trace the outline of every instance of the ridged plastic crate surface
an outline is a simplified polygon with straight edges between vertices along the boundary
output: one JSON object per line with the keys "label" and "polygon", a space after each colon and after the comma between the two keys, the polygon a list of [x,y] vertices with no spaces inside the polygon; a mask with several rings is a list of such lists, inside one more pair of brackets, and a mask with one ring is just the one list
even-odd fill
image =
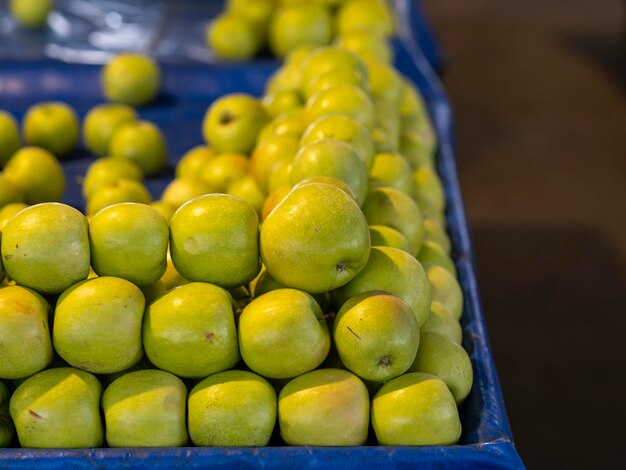
{"label": "ridged plastic crate surface", "polygon": [[[417,12],[413,3],[408,0],[397,0],[395,5],[399,21],[399,38],[394,41],[397,68],[417,84],[424,96],[439,138],[438,169],[445,187],[448,205],[446,216],[459,278],[465,298],[462,322],[464,335],[463,344],[470,355],[474,371],[474,387],[460,410],[463,432],[459,444],[451,446],[410,447],[369,446],[340,448],[326,447],[206,448],[120,449],[80,449],[64,450],[0,449],[0,468],[15,469],[37,468],[67,470],[74,468],[144,468],[159,469],[182,468],[189,470],[199,468],[339,468],[354,469],[421,468],[514,469],[525,467],[515,449],[485,328],[474,271],[472,250],[455,168],[451,110],[435,74],[418,47],[414,24]],[[188,149],[202,143],[201,122],[208,105],[219,96],[232,92],[246,92],[260,96],[267,78],[279,64],[270,60],[258,60],[251,64],[182,63],[163,63],[163,91],[156,104],[139,110],[140,117],[158,123],[165,135],[169,146],[168,169],[160,175],[147,181],[147,186],[156,198],[171,179],[176,161]],[[82,117],[89,108],[102,101],[99,83],[99,65],[69,64],[56,61],[0,60],[0,107],[13,112],[20,120],[28,106],[44,100],[63,100],[74,106]],[[78,181],[94,158],[79,150],[63,163],[69,186],[63,201],[83,209],[83,204]]]}

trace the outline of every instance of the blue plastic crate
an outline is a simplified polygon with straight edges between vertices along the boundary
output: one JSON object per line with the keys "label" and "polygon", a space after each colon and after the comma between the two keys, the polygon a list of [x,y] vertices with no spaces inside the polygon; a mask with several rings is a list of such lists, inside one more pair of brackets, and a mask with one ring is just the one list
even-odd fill
{"label": "blue plastic crate", "polygon": [[[22,449],[0,449],[0,468],[23,469],[35,466],[48,469],[63,469],[96,467],[117,468],[258,468],[401,468],[406,467],[433,468],[504,469],[525,468],[515,450],[497,375],[489,345],[475,277],[472,249],[456,173],[454,154],[452,113],[446,97],[432,69],[418,48],[412,23],[415,12],[411,1],[399,1],[395,3],[407,9],[401,12],[400,37],[394,42],[397,68],[416,83],[424,95],[439,138],[438,168],[444,184],[448,202],[447,221],[460,281],[465,295],[463,320],[464,345],[470,356],[474,370],[474,388],[460,410],[463,432],[459,445],[451,446],[407,447],[367,446],[342,448],[316,447],[122,449],[40,450]],[[226,93],[241,91],[259,95],[267,78],[278,65],[276,61],[260,60],[252,64],[163,64],[163,93],[156,104],[140,110],[141,117],[156,122],[164,131],[169,147],[168,169],[149,181],[148,186],[156,197],[172,177],[176,160],[188,149],[201,143],[201,121],[208,105],[216,98]],[[0,108],[8,109],[20,119],[28,106],[43,100],[63,100],[74,106],[82,117],[90,107],[102,101],[99,84],[99,67],[56,62],[0,61]],[[63,163],[69,181],[64,202],[83,208],[78,180],[93,158],[79,150]]]}

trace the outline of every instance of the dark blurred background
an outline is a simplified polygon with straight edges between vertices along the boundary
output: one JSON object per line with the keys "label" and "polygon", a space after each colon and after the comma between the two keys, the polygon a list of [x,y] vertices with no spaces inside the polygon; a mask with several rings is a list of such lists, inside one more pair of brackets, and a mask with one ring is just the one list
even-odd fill
{"label": "dark blurred background", "polygon": [[624,43],[624,3],[618,0],[421,0],[447,56],[443,79],[455,111],[459,176],[475,249],[479,284],[490,337],[517,448],[529,468],[617,468],[622,460],[625,412],[624,397],[626,310],[626,61]]}

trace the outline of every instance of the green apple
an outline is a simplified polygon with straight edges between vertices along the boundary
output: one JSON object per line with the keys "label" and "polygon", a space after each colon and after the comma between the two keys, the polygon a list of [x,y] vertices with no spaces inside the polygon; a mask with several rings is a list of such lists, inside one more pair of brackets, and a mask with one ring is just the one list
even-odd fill
{"label": "green apple", "polygon": [[9,203],[0,209],[0,231],[4,231],[4,228],[6,224],[11,218],[22,210],[29,206],[23,203]]}
{"label": "green apple", "polygon": [[100,186],[91,193],[86,203],[86,214],[91,217],[101,210],[112,205],[124,202],[132,202],[144,204],[149,204],[152,200],[152,196],[144,184],[139,181],[131,179],[120,179],[112,183]]}
{"label": "green apple", "polygon": [[344,303],[334,319],[333,328],[333,340],[342,362],[347,368],[361,378],[366,380],[381,382],[387,381],[407,371],[414,361],[420,341],[420,330],[411,307],[398,296],[381,291],[371,291],[356,295]]}
{"label": "green apple", "polygon": [[303,58],[300,64],[301,82],[301,87],[303,91],[309,88],[309,82],[316,80],[318,76],[323,75],[331,71],[343,71],[348,76],[355,73],[361,78],[360,83],[366,83],[367,77],[367,71],[365,65],[359,57],[351,51],[338,47],[330,46],[315,49],[307,56]]}
{"label": "green apple", "polygon": [[343,141],[352,145],[365,164],[368,170],[372,167],[374,160],[374,145],[369,131],[356,119],[344,115],[338,114],[336,115],[330,115],[321,117],[309,125],[301,138],[300,145],[303,146],[322,139],[333,139]]}
{"label": "green apple", "polygon": [[10,394],[5,384],[0,380],[0,448],[8,447],[11,443],[14,433],[14,426],[9,413],[9,406]]}
{"label": "green apple", "polygon": [[192,282],[171,290],[148,306],[145,313],[143,325],[143,343],[147,356],[154,365],[182,377],[199,378],[234,367],[240,359],[238,347],[232,299],[226,290],[208,283]]}
{"label": "green apple", "polygon": [[300,67],[301,63],[315,50],[321,48],[310,44],[304,44],[291,49],[283,59],[283,66],[293,66]]}
{"label": "green apple", "polygon": [[239,15],[252,25],[256,35],[256,40],[260,45],[264,44],[270,19],[275,7],[275,0],[229,0],[226,3],[225,11],[231,14]]}
{"label": "green apple", "polygon": [[287,90],[281,91],[272,94],[265,95],[262,100],[262,104],[266,113],[269,118],[274,118],[290,110],[302,108],[303,102],[299,92],[295,90]]}
{"label": "green apple", "polygon": [[328,44],[332,40],[333,28],[331,15],[328,9],[314,4],[306,3],[300,5],[288,7],[280,7],[275,10],[271,18],[268,33],[268,40],[270,48],[276,56],[283,57],[296,47],[304,45],[320,46]]}
{"label": "green apple", "polygon": [[53,328],[53,344],[58,354],[71,365],[95,373],[113,373],[128,369],[142,358],[141,327],[145,304],[145,299],[140,289],[129,281],[117,277],[103,276],[93,278],[74,285],[61,294],[57,302]]}
{"label": "green apple", "polygon": [[448,270],[455,278],[457,274],[456,266],[448,253],[438,244],[432,240],[426,240],[423,244],[417,257],[420,262],[425,265],[429,265],[432,264],[440,266]]}
{"label": "green apple", "polygon": [[236,370],[230,370],[211,375],[197,384],[190,392],[188,407],[188,426],[192,442],[197,446],[221,446],[225,447],[242,446],[248,447],[267,446],[273,431],[277,416],[277,397],[273,387],[263,378],[251,372]]}
{"label": "green apple", "polygon": [[440,214],[444,212],[445,208],[445,196],[442,182],[433,168],[429,166],[423,166],[415,169],[413,173],[414,191],[412,195],[413,199],[417,202],[425,215],[432,214]]}
{"label": "green apple", "polygon": [[412,176],[412,169],[407,159],[401,154],[394,152],[385,152],[376,154],[373,165],[369,173],[371,186],[387,186],[396,188],[411,197],[413,196],[414,184]]}
{"label": "green apple", "polygon": [[304,112],[304,121],[306,125],[310,125],[314,121],[323,116],[339,114],[348,116],[353,118],[369,129],[373,129],[376,121],[376,113],[373,102],[367,93],[360,88],[350,84],[339,84],[322,90],[314,95],[307,101]]}
{"label": "green apple", "polygon": [[109,101],[126,104],[133,106],[141,106],[149,104],[155,99],[160,90],[161,73],[158,64],[149,57],[134,53],[123,53],[112,58],[103,68],[101,74],[102,89],[105,97]]}
{"label": "green apple", "polygon": [[92,269],[100,276],[111,276],[123,278],[140,287],[155,283],[162,277],[166,268],[166,257],[169,238],[169,229],[166,220],[154,209],[148,205],[129,202],[109,206],[96,213],[89,225],[89,237]]}
{"label": "green apple", "polygon": [[0,110],[0,167],[3,167],[6,163],[21,147],[21,143],[17,121],[15,119],[10,113]]}
{"label": "green apple", "polygon": [[285,63],[274,72],[269,78],[266,83],[265,90],[265,94],[269,95],[287,91],[300,92],[301,86],[301,71],[299,65],[287,63]]}
{"label": "green apple", "polygon": [[188,438],[186,424],[186,412],[187,390],[183,382],[173,374],[160,370],[139,370],[120,376],[107,387],[102,396],[102,405],[105,420],[106,440],[109,447],[178,447],[186,445]]}
{"label": "green apple", "polygon": [[365,62],[367,69],[371,95],[377,99],[381,99],[389,103],[396,112],[400,115],[399,110],[405,89],[405,83],[402,77],[393,66],[381,61],[373,60],[369,60]]}
{"label": "green apple", "polygon": [[8,275],[18,283],[44,294],[54,294],[59,293],[77,282],[86,278],[89,272],[90,256],[87,221],[79,211],[69,206],[58,203],[42,203],[22,210],[7,222],[3,232],[1,250],[4,266]]}
{"label": "green apple", "polygon": [[303,114],[304,108],[296,108],[288,111],[276,117],[270,121],[262,128],[257,137],[257,144],[263,142],[269,138],[287,134],[294,136],[298,140],[304,131]]}
{"label": "green apple", "polygon": [[291,187],[287,185],[279,186],[279,187],[273,191],[269,193],[262,207],[260,220],[264,222],[272,211],[278,206],[291,190]]}
{"label": "green apple", "polygon": [[168,291],[176,287],[189,283],[189,281],[182,276],[176,269],[172,261],[170,251],[168,246],[166,261],[167,263],[165,272],[161,278],[161,280],[165,286]]}
{"label": "green apple", "polygon": [[255,147],[250,160],[250,171],[258,183],[261,190],[268,191],[268,181],[277,163],[287,160],[292,161],[298,151],[299,145],[298,137],[288,133],[277,135],[272,135],[261,141]]}
{"label": "green apple", "polygon": [[462,338],[462,328],[459,322],[449,311],[444,305],[434,300],[431,304],[431,311],[426,321],[420,329],[421,333],[436,333],[446,337],[458,344],[461,344]]}
{"label": "green apple", "polygon": [[416,85],[408,79],[404,78],[404,84],[402,98],[400,106],[400,112],[403,117],[413,119],[417,118],[422,119],[428,119],[428,111],[424,99]]}
{"label": "green apple", "polygon": [[425,166],[435,166],[435,152],[437,143],[435,134],[429,123],[428,126],[421,129],[416,129],[408,127],[404,125],[400,134],[399,143],[399,150],[409,161],[414,169]]}
{"label": "green apple", "polygon": [[268,179],[267,188],[268,186],[268,192],[272,193],[279,188],[287,186],[285,187],[292,188],[291,181],[292,160],[286,159],[277,163],[272,169],[272,171]]}
{"label": "green apple", "polygon": [[344,286],[334,292],[335,305],[339,308],[352,297],[362,293],[374,290],[382,290],[398,296],[411,306],[419,327],[425,322],[430,312],[431,296],[431,289],[425,271],[417,260],[407,252],[396,248],[381,246],[371,248],[371,252],[368,263],[357,276]]}
{"label": "green apple", "polygon": [[8,179],[6,177],[3,173],[0,172],[0,207],[4,207],[8,204],[15,203],[22,203],[24,200],[24,195],[23,191]]}
{"label": "green apple", "polygon": [[385,0],[346,0],[338,10],[336,19],[337,27],[337,32],[341,35],[355,31],[365,30],[374,34],[379,34],[387,36],[393,35],[395,31],[395,25],[392,11]]}
{"label": "green apple", "polygon": [[260,44],[254,29],[253,25],[244,18],[236,14],[230,13],[218,15],[210,24],[206,32],[206,40],[207,44],[214,52],[218,58],[226,60],[246,60],[252,58],[258,51]]}
{"label": "green apple", "polygon": [[248,155],[255,146],[257,135],[268,120],[260,101],[252,96],[242,93],[235,93],[222,96],[212,103],[205,115],[202,128],[205,141],[219,152],[236,152]]}
{"label": "green apple", "polygon": [[152,175],[161,171],[164,167],[167,153],[165,140],[159,128],[153,123],[146,121],[136,121],[127,123],[120,126],[114,132],[110,142],[110,153],[112,157],[129,159],[138,165],[145,175]]}
{"label": "green apple", "polygon": [[284,386],[279,394],[278,405],[278,416],[281,436],[288,445],[321,446],[359,446],[365,444],[368,435],[369,415],[369,397],[367,388],[360,379],[348,371],[339,369],[318,369],[299,376]]}
{"label": "green apple", "polygon": [[65,177],[62,167],[52,153],[42,148],[36,147],[24,147],[16,152],[8,161],[4,169],[4,175],[13,185],[22,190],[27,204],[35,204],[43,202],[58,201],[62,196],[65,189]]}
{"label": "green apple", "polygon": [[240,153],[229,152],[218,155],[209,161],[202,172],[200,176],[213,190],[212,192],[224,193],[232,182],[248,174],[249,170],[249,159],[244,155]]}
{"label": "green apple", "polygon": [[26,379],[14,392],[10,401],[10,413],[13,419],[21,447],[26,448],[79,448],[100,447],[103,443],[103,427],[99,407],[102,390],[102,386],[95,376],[85,371],[68,367],[63,367],[45,370]]}
{"label": "green apple", "polygon": [[440,266],[434,265],[425,266],[425,270],[428,277],[432,292],[432,301],[440,302],[452,314],[455,319],[459,320],[462,315],[464,299],[462,290],[458,281],[454,275],[448,270]]}
{"label": "green apple", "polygon": [[155,282],[141,287],[140,288],[145,299],[146,305],[152,302],[162,295],[166,293],[167,289],[163,281],[159,279]]}
{"label": "green apple", "polygon": [[383,385],[373,398],[371,409],[371,421],[379,445],[398,446],[452,445],[458,442],[461,434],[461,425],[456,404],[452,395],[443,381],[430,374],[412,372],[393,379]]}
{"label": "green apple", "polygon": [[46,25],[48,17],[54,6],[54,0],[11,0],[9,4],[10,12],[14,19],[21,25],[30,28],[39,28]]}
{"label": "green apple", "polygon": [[301,148],[293,161],[290,176],[290,183],[294,185],[306,178],[314,176],[327,176],[336,178],[346,182],[356,196],[356,200],[359,206],[364,203],[367,192],[368,182],[367,169],[364,162],[354,148],[344,141],[332,139],[322,139],[306,145]]}
{"label": "green apple", "polygon": [[358,206],[352,198],[336,187],[320,183],[304,185],[293,189],[267,217],[262,225],[260,237],[260,246],[263,263],[272,276],[287,286],[301,289],[313,293],[325,292],[346,284],[357,275],[367,262],[369,256],[370,244],[369,232],[366,220]]}
{"label": "green apple", "polygon": [[96,190],[102,187],[114,184],[123,179],[131,180],[143,182],[143,173],[140,167],[135,163],[128,159],[109,157],[103,157],[97,159],[89,165],[85,174],[82,184],[82,193],[84,198],[88,200]]}
{"label": "green apple", "polygon": [[255,210],[260,218],[262,207],[267,195],[261,189],[255,178],[251,174],[247,174],[233,181],[228,187],[226,191],[227,194],[237,197],[249,203]]}
{"label": "green apple", "polygon": [[399,231],[407,238],[411,247],[411,254],[417,255],[423,243],[424,237],[424,230],[423,219],[419,208],[415,202],[407,195],[399,190],[391,187],[372,187],[369,192],[366,199],[362,207],[363,212],[370,225],[386,225]]}
{"label": "green apple", "polygon": [[199,177],[177,177],[170,182],[163,191],[161,198],[163,202],[168,204],[175,209],[176,209],[188,201],[196,197],[215,192],[219,189]]}
{"label": "green apple", "polygon": [[384,97],[378,96],[373,96],[372,100],[374,104],[377,118],[372,136],[374,141],[375,147],[377,152],[396,152],[400,150],[401,134],[403,128],[401,118],[397,108],[397,105]]}
{"label": "green apple", "polygon": [[19,286],[10,286],[0,289],[0,358],[0,379],[17,379],[30,376],[46,367],[52,359],[53,354],[52,343],[48,323],[49,306],[45,299],[35,292],[27,288]]}
{"label": "green apple", "polygon": [[336,85],[345,84],[349,84],[360,88],[369,93],[369,85],[367,79],[357,70],[345,68],[334,68],[313,77],[302,86],[302,93],[307,100],[316,93]]}
{"label": "green apple", "polygon": [[[273,290],[282,289],[288,287],[273,278],[267,270],[263,267],[258,277],[250,283],[250,289],[253,299]],[[324,313],[329,307],[329,293],[323,293],[321,294],[313,294],[312,296],[317,302]]]}
{"label": "green apple", "polygon": [[414,362],[411,366],[411,371],[435,375],[447,385],[457,405],[462,404],[471,390],[473,381],[473,373],[471,361],[467,353],[463,347],[447,337],[434,333],[423,333],[419,350]]}
{"label": "green apple", "polygon": [[355,30],[335,37],[335,44],[339,47],[347,49],[352,51],[359,56],[366,60],[377,60],[389,64],[393,64],[394,54],[393,49],[387,37],[383,34],[365,30]]}
{"label": "green apple", "polygon": [[258,217],[253,207],[248,203],[234,196],[222,194],[210,194],[195,198],[179,208],[170,220],[170,247],[172,259],[177,270],[187,279],[194,281],[211,282],[227,288],[240,286],[246,284],[256,276],[260,270],[258,237],[259,229]]}
{"label": "green apple", "polygon": [[371,242],[371,246],[386,246],[400,249],[409,253],[411,253],[411,249],[407,238],[400,232],[390,227],[383,225],[370,225],[369,227]]}
{"label": "green apple", "polygon": [[210,147],[203,145],[198,145],[185,153],[178,162],[176,166],[175,173],[175,177],[200,177],[202,171],[208,162],[218,154],[216,150]]}
{"label": "green apple", "polygon": [[82,130],[83,140],[87,149],[92,153],[96,155],[103,155],[108,154],[109,150],[110,142],[115,131],[119,126],[126,123],[137,121],[137,113],[133,108],[124,104],[104,103],[96,106],[91,109],[84,118]]}
{"label": "green apple", "polygon": [[357,197],[355,193],[349,185],[344,181],[335,177],[329,176],[321,176],[317,175],[315,176],[311,176],[303,179],[293,187],[302,186],[306,184],[317,183],[321,183],[330,185],[336,187],[341,190],[353,199],[357,204]]}
{"label": "green apple", "polygon": [[328,353],[330,345],[330,335],[323,313],[315,299],[310,295],[300,290],[284,288],[270,291],[256,298],[244,308],[239,320],[238,336],[241,355],[247,366],[264,377],[280,379],[294,377],[318,367],[323,361]]}
{"label": "green apple", "polygon": [[26,145],[42,147],[57,156],[63,156],[76,147],[79,137],[79,124],[77,115],[73,108],[66,103],[58,102],[45,102],[31,106],[27,111],[23,120],[23,131]]}
{"label": "green apple", "polygon": [[447,253],[451,253],[451,244],[450,239],[444,228],[443,223],[438,220],[433,218],[425,217],[424,220],[425,236],[425,240],[431,240],[435,242],[443,248]]}

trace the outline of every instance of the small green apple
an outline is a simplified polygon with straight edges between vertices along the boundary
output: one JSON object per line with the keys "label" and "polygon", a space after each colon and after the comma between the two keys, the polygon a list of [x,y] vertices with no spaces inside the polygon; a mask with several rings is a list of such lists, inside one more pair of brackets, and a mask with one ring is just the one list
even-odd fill
{"label": "small green apple", "polygon": [[79,448],[100,447],[103,443],[103,427],[99,407],[102,390],[102,386],[95,376],[85,371],[68,367],[46,369],[26,379],[14,392],[10,401],[10,413],[13,419],[21,447],[26,448]]}
{"label": "small green apple", "polygon": [[260,101],[252,96],[242,93],[235,93],[222,96],[211,104],[205,115],[202,128],[205,141],[219,152],[238,152],[248,155],[255,146],[257,135],[268,120]]}
{"label": "small green apple", "polygon": [[383,225],[370,225],[369,227],[372,246],[386,246],[400,249],[409,253],[411,253],[411,249],[407,238],[400,232],[390,227]]}
{"label": "small green apple", "polygon": [[376,60],[369,60],[365,62],[367,69],[371,95],[376,99],[380,99],[390,104],[395,111],[400,115],[399,110],[405,89],[405,83],[402,77],[392,65]]}
{"label": "small green apple", "polygon": [[299,65],[286,63],[278,68],[269,78],[266,83],[265,94],[273,94],[285,91],[292,91],[299,92],[301,87],[301,71]]}
{"label": "small green apple", "polygon": [[414,372],[420,372],[434,375],[440,378],[448,387],[457,405],[462,404],[471,390],[473,381],[473,373],[471,361],[467,353],[463,347],[447,337],[434,333],[423,333],[418,353],[410,370]]}
{"label": "small green apple", "polygon": [[143,182],[143,173],[140,167],[135,163],[128,159],[109,157],[103,157],[97,159],[89,165],[85,174],[82,184],[82,192],[83,196],[86,200],[90,199],[93,193],[101,187],[111,185],[122,179],[134,180],[139,182]]}
{"label": "small green apple", "polygon": [[423,97],[416,85],[405,77],[404,82],[403,93],[400,108],[401,115],[405,118],[411,118],[428,119],[428,111]]}
{"label": "small green apple", "polygon": [[30,376],[46,367],[52,359],[53,354],[52,343],[48,323],[49,306],[45,299],[35,292],[27,288],[19,286],[10,286],[0,289],[0,358],[0,379],[17,379]]}
{"label": "small green apple", "polygon": [[382,386],[372,400],[371,413],[372,425],[379,445],[404,446],[447,445],[455,444],[459,440],[461,433],[461,425],[456,404],[452,395],[443,381],[430,374],[412,372],[393,379]]}
{"label": "small green apple", "polygon": [[369,129],[373,129],[376,122],[376,113],[373,102],[367,93],[360,88],[350,84],[338,84],[322,90],[314,95],[307,101],[304,112],[304,121],[307,126],[322,116],[339,114],[348,116],[353,118]]}
{"label": "small green apple", "polygon": [[153,123],[146,121],[136,121],[123,124],[116,129],[110,141],[110,153],[112,157],[129,159],[138,165],[145,175],[152,175],[157,173],[164,168],[167,153],[165,140],[159,128]]}
{"label": "small green apple", "polygon": [[169,238],[169,229],[166,220],[154,209],[148,205],[129,202],[116,204],[105,208],[95,214],[89,225],[89,238],[91,253],[91,266],[99,276],[111,276],[123,278],[141,287],[154,283],[162,277],[166,268],[166,257]]}
{"label": "small green apple", "polygon": [[318,5],[307,3],[289,7],[280,7],[275,10],[271,18],[268,33],[268,40],[270,48],[276,57],[284,57],[291,50],[302,45],[309,45],[320,46],[328,44],[332,40],[333,28],[331,15],[328,9]]}
{"label": "small green apple", "polygon": [[457,272],[454,262],[448,253],[439,244],[432,240],[425,240],[419,252],[417,257],[420,262],[425,265],[429,265],[432,264],[440,266],[448,270],[456,278]]}
{"label": "small green apple", "polygon": [[340,35],[335,38],[335,45],[352,51],[361,57],[365,60],[377,60],[389,64],[393,64],[394,54],[393,49],[387,37],[383,34],[372,31],[364,30],[356,30]]}
{"label": "small green apple", "polygon": [[368,178],[366,165],[353,147],[344,141],[332,139],[322,139],[306,145],[301,148],[293,161],[290,176],[290,183],[294,185],[306,178],[314,176],[327,176],[336,178],[345,182],[355,194],[357,203],[361,205],[365,200],[368,184]]}
{"label": "small green apple", "polygon": [[166,261],[167,263],[165,272],[161,278],[161,280],[165,286],[168,291],[172,289],[181,285],[189,283],[189,281],[182,276],[176,269],[172,261],[170,251],[168,246],[167,256]]}
{"label": "small green apple", "polygon": [[404,125],[399,137],[399,150],[410,162],[413,168],[417,168],[425,166],[435,166],[435,152],[437,143],[435,134],[431,127],[426,127],[422,129],[417,129],[409,128]]}
{"label": "small green apple", "polygon": [[6,224],[11,218],[22,210],[29,206],[23,203],[9,203],[0,209],[0,231],[4,231],[4,228]]}
{"label": "small green apple", "polygon": [[[274,279],[266,269],[263,266],[260,273],[250,284],[250,291],[253,299],[273,290],[288,288],[278,281]],[[321,294],[314,294],[311,296],[315,299],[324,313],[328,308],[330,299],[328,293],[323,293]]]}
{"label": "small green apple", "polygon": [[21,147],[21,143],[17,121],[15,119],[10,113],[0,110],[0,167],[3,167],[6,163]]}
{"label": "small green apple", "polygon": [[72,207],[58,203],[42,203],[22,210],[7,222],[3,232],[1,250],[4,266],[8,275],[18,283],[44,294],[55,294],[86,278],[89,272],[90,256],[87,222],[84,215]]}
{"label": "small green apple", "polygon": [[370,171],[370,186],[386,186],[393,187],[397,189],[411,197],[413,196],[414,184],[412,176],[412,169],[406,158],[401,154],[394,152],[385,152],[376,154],[373,165]]}
{"label": "small green apple", "polygon": [[269,193],[272,193],[279,188],[284,187],[292,188],[291,181],[292,160],[286,159],[279,162],[273,167],[267,183]]}
{"label": "small green apple", "polygon": [[218,15],[209,25],[206,32],[206,41],[208,46],[214,51],[215,55],[221,59],[238,61],[250,59],[257,53],[260,44],[254,29],[253,25],[244,18],[236,14],[230,13]]}
{"label": "small green apple", "polygon": [[264,44],[270,19],[275,7],[275,0],[230,0],[226,2],[225,11],[231,14],[239,15],[252,25],[256,36],[256,40],[260,45]]}
{"label": "small green apple", "polygon": [[92,153],[96,155],[104,155],[109,152],[110,142],[115,131],[119,126],[126,123],[137,121],[137,113],[133,108],[124,104],[108,103],[104,103],[91,108],[84,119],[82,130],[83,140],[87,149]]}
{"label": "small green apple", "polygon": [[372,33],[390,36],[394,34],[395,28],[393,14],[391,9],[385,0],[346,0],[339,8],[336,19],[337,25],[337,31],[341,35],[355,31],[365,30]]}
{"label": "small green apple", "polygon": [[264,264],[271,275],[283,284],[313,293],[325,292],[346,284],[357,275],[367,262],[370,249],[369,230],[364,216],[353,199],[338,188],[327,184],[316,183],[295,187],[266,218],[261,228],[260,243],[261,254]]}
{"label": "small green apple", "polygon": [[254,278],[260,270],[258,237],[259,231],[259,221],[255,210],[250,204],[234,196],[223,194],[211,194],[198,197],[186,203],[177,210],[170,221],[170,247],[172,259],[177,270],[187,279],[194,281],[210,282],[225,287],[236,287],[246,284]]}
{"label": "small green apple", "polygon": [[9,405],[10,395],[9,391],[4,383],[0,380],[0,448],[8,447],[12,441],[14,433],[14,426],[9,413]]}
{"label": "small green apple", "polygon": [[277,163],[287,160],[292,161],[298,151],[299,145],[298,137],[288,133],[277,135],[272,135],[259,142],[254,149],[250,161],[250,171],[263,191],[268,191],[268,184],[269,178]]}
{"label": "small green apple", "polygon": [[338,47],[331,46],[316,48],[300,62],[301,84],[302,91],[309,88],[309,82],[316,80],[317,77],[331,71],[335,71],[339,70],[344,71],[347,75],[354,73],[361,77],[362,81],[366,81],[367,77],[367,71],[365,65],[359,57],[351,51]]}
{"label": "small green apple", "polygon": [[232,152],[226,152],[218,155],[209,161],[202,172],[200,176],[213,190],[213,192],[225,193],[228,187],[232,182],[245,176],[249,171],[250,160],[244,154]]}
{"label": "small green apple", "polygon": [[398,296],[411,306],[419,327],[423,324],[430,313],[431,295],[431,289],[425,272],[421,265],[415,258],[405,251],[395,248],[383,246],[371,247],[371,254],[366,265],[357,276],[345,285],[334,292],[335,305],[339,308],[352,297],[362,293],[374,290],[382,290]]}
{"label": "small green apple", "polygon": [[152,202],[152,197],[150,193],[143,183],[136,180],[123,178],[109,184],[104,184],[93,190],[86,202],[86,214],[91,217],[101,210],[112,205],[125,202],[131,202],[145,204]]}
{"label": "small green apple", "polygon": [[11,0],[9,4],[10,11],[14,19],[21,25],[30,28],[39,28],[46,25],[48,17],[54,6],[54,0]]}
{"label": "small green apple", "polygon": [[443,223],[436,219],[428,217],[425,217],[424,220],[425,236],[425,240],[431,240],[435,242],[443,248],[447,253],[451,253],[451,242],[449,237],[443,225]]}
{"label": "small green apple", "polygon": [[361,378],[370,381],[384,382],[405,373],[414,362],[420,341],[420,331],[412,308],[400,297],[380,291],[370,291],[356,295],[343,304],[334,320],[333,327],[333,340],[342,362],[347,368]]}
{"label": "small green apple", "polygon": [[359,71],[345,68],[334,68],[313,77],[303,86],[302,93],[307,100],[313,95],[330,87],[342,84],[349,84],[360,88],[369,93],[370,89],[367,81]]}
{"label": "small green apple", "polygon": [[274,118],[284,113],[294,109],[298,109],[303,107],[303,101],[300,93],[295,90],[287,90],[281,91],[272,94],[265,95],[262,100],[262,104],[266,113],[269,118]]}
{"label": "small green apple", "polygon": [[53,344],[58,354],[71,365],[95,373],[113,373],[127,369],[139,361],[143,354],[141,340],[141,327],[145,304],[145,299],[140,289],[130,282],[120,278],[105,276],[90,279],[79,283],[64,291],[57,301],[53,327]]}
{"label": "small green apple", "polygon": [[6,177],[3,173],[0,172],[0,207],[4,207],[8,204],[15,203],[22,203],[24,200],[24,195],[23,191],[8,179]]}
{"label": "small green apple", "polygon": [[234,367],[240,358],[238,349],[232,298],[227,291],[217,286],[206,283],[192,282],[171,290],[151,303],[146,310],[143,325],[143,344],[149,360],[158,367],[182,377],[199,378]]}
{"label": "small green apple", "polygon": [[62,167],[52,153],[42,148],[36,147],[24,147],[16,152],[5,165],[4,172],[5,177],[15,186],[24,192],[24,196],[26,204],[36,204],[44,202],[58,201],[63,195],[65,188],[65,177]]}
{"label": "small green apple", "polygon": [[136,106],[142,106],[151,103],[159,93],[161,77],[161,73],[158,64],[149,57],[134,53],[123,53],[112,58],[103,68],[101,74],[102,87],[105,98],[110,101]]}
{"label": "small green apple", "polygon": [[432,292],[432,300],[443,304],[456,320],[460,319],[462,315],[464,298],[463,292],[457,279],[450,271],[440,266],[434,265],[425,266],[425,270],[428,277]]}
{"label": "small green apple", "polygon": [[244,308],[239,320],[239,345],[242,358],[250,369],[268,378],[291,378],[316,368],[322,363],[328,353],[330,345],[330,335],[323,313],[315,299],[310,295],[302,291],[287,288],[274,290],[257,297]]}
{"label": "small green apple", "polygon": [[344,181],[335,177],[329,176],[318,176],[311,176],[303,179],[295,185],[292,189],[296,187],[302,186],[306,184],[317,183],[327,184],[336,187],[341,190],[353,199],[357,204],[357,197],[355,193],[349,185]]}
{"label": "small green apple", "polygon": [[376,152],[398,152],[400,149],[402,130],[402,121],[396,104],[380,96],[373,96],[372,101],[374,104],[377,119],[374,127],[372,136],[374,141]]}
{"label": "small green apple", "polygon": [[369,415],[369,397],[367,388],[359,378],[348,371],[339,369],[318,369],[299,376],[285,385],[279,394],[278,407],[278,416],[281,436],[288,445],[323,446],[359,446],[365,444],[368,435]]}
{"label": "small green apple", "polygon": [[102,406],[104,413],[107,444],[111,447],[177,447],[184,446],[188,440],[186,421],[187,390],[183,382],[173,374],[160,370],[138,370],[123,375],[112,382],[105,390],[102,397]]}
{"label": "small green apple", "polygon": [[434,300],[431,304],[431,311],[426,321],[420,329],[421,333],[436,333],[446,337],[458,344],[461,344],[462,338],[462,328],[459,322],[449,311],[444,305]]}
{"label": "small green apple", "polygon": [[287,185],[283,185],[268,194],[267,198],[264,202],[262,207],[260,221],[264,222],[272,211],[278,206],[291,190],[292,188]]}
{"label": "small green apple", "polygon": [[31,106],[27,111],[23,120],[23,132],[27,145],[42,147],[57,156],[63,156],[76,147],[79,137],[79,124],[77,115],[73,108],[66,103],[58,102],[45,102]]}
{"label": "small green apple", "polygon": [[287,134],[294,136],[298,140],[304,131],[303,115],[304,107],[290,110],[276,117],[263,126],[257,137],[257,144],[263,142],[269,138],[275,136],[279,136]]}
{"label": "small green apple", "polygon": [[161,200],[175,209],[176,209],[188,201],[196,197],[215,192],[218,192],[216,187],[197,176],[195,177],[178,177],[170,181],[163,191]]}
{"label": "small green apple", "polygon": [[258,216],[260,217],[263,204],[266,198],[265,192],[261,190],[255,178],[251,174],[247,174],[233,181],[228,187],[226,191],[227,194],[237,197],[249,203],[255,210]]}
{"label": "small green apple", "polygon": [[273,431],[277,416],[277,397],[273,387],[263,378],[251,372],[236,370],[229,370],[212,375],[198,383],[190,392],[188,408],[188,423],[191,439],[196,446],[243,446],[248,447],[267,446]]}
{"label": "small green apple", "polygon": [[199,177],[202,171],[208,162],[218,154],[216,150],[210,147],[203,145],[198,145],[185,153],[178,162],[176,166],[175,175],[177,177]]}
{"label": "small green apple", "polygon": [[433,168],[429,166],[417,167],[413,172],[414,190],[413,197],[425,214],[429,213],[428,209],[437,213],[442,213],[445,209],[445,196],[442,182]]}

